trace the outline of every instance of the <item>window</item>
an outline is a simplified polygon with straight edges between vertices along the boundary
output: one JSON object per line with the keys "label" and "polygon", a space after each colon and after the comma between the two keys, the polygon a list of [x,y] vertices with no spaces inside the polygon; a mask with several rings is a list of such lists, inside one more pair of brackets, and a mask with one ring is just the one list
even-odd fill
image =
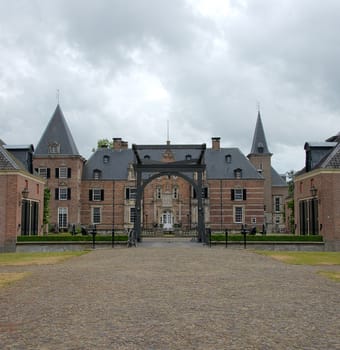
{"label": "window", "polygon": [[103,159],[103,163],[106,164],[110,163],[109,162],[110,158],[108,155],[104,155]]}
{"label": "window", "polygon": [[188,161],[192,159],[192,158],[191,154],[187,154],[185,157],[186,160]]}
{"label": "window", "polygon": [[281,207],[281,199],[280,197],[276,197],[274,198],[275,212],[280,212],[281,210],[280,211]]}
{"label": "window", "polygon": [[68,174],[67,168],[65,167],[60,167],[59,170],[59,178],[63,179],[67,178]]}
{"label": "window", "polygon": [[135,199],[136,197],[136,188],[126,188],[126,194],[125,198],[128,199]]}
{"label": "window", "polygon": [[234,172],[234,177],[237,179],[241,179],[242,177],[242,169],[238,168],[239,169],[235,169]]}
{"label": "window", "polygon": [[97,169],[93,171],[93,179],[96,180],[100,179],[101,177],[101,171]]}
{"label": "window", "polygon": [[100,224],[101,222],[101,207],[92,207],[92,224]]}
{"label": "window", "polygon": [[135,207],[131,207],[130,210],[130,223],[135,223],[136,219],[136,209]]}
{"label": "window", "polygon": [[149,155],[145,155],[144,158],[146,160],[150,160],[150,156]]}
{"label": "window", "polygon": [[234,208],[234,222],[237,223],[243,223],[243,207],[239,206],[235,207]]}
{"label": "window", "polygon": [[178,187],[174,187],[173,190],[173,199],[178,199]]}
{"label": "window", "polygon": [[258,153],[263,153],[264,151],[264,146],[261,142],[259,143],[258,144],[258,145],[257,149],[258,147]]}
{"label": "window", "polygon": [[157,199],[161,199],[162,195],[162,191],[160,187],[157,187],[156,191],[156,195]]}
{"label": "window", "polygon": [[231,163],[232,160],[232,156],[229,154],[225,156],[226,163]]}
{"label": "window", "polygon": [[96,188],[94,189],[90,189],[89,192],[89,201],[103,201],[104,199],[104,191],[105,190]]}
{"label": "window", "polygon": [[62,179],[71,178],[71,168],[64,167],[60,167],[55,169],[55,178],[60,178]]}
{"label": "window", "polygon": [[52,143],[48,145],[48,153],[51,154],[59,154],[60,152],[60,144],[56,143]]}
{"label": "window", "polygon": [[68,228],[68,208],[58,208],[58,224],[59,228],[65,229],[63,228]]}
{"label": "window", "polygon": [[71,188],[64,187],[60,187],[55,189],[55,199],[58,200],[70,200],[71,198]]}
{"label": "window", "polygon": [[247,192],[246,189],[231,189],[231,200],[236,200],[240,201],[242,200],[246,200],[247,196]]}
{"label": "window", "polygon": [[40,176],[46,179],[50,178],[50,168],[38,168],[37,171]]}

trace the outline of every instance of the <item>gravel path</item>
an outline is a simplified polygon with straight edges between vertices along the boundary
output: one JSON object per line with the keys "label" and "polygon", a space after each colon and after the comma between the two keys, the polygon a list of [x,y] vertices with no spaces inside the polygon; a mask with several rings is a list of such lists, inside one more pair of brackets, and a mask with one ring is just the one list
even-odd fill
{"label": "gravel path", "polygon": [[0,349],[136,349],[140,350],[201,349],[300,349],[340,349],[340,285],[315,273],[326,268],[288,265],[254,253],[248,250],[225,249],[221,247],[208,248],[198,244],[158,244],[143,244],[137,248],[97,249],[83,256],[55,265],[15,267],[0,267],[0,272],[13,271],[32,271],[30,276],[0,290]]}

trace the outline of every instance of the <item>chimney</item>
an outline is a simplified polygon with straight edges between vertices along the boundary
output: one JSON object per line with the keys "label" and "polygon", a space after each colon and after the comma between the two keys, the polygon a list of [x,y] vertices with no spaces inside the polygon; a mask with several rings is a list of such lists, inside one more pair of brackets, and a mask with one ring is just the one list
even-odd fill
{"label": "chimney", "polygon": [[215,150],[220,150],[220,137],[212,137],[212,149]]}
{"label": "chimney", "polygon": [[120,138],[113,138],[113,149],[115,150],[119,150],[121,149],[122,139]]}
{"label": "chimney", "polygon": [[125,149],[124,150],[128,149],[128,142],[126,141],[122,141],[121,144],[121,149]]}

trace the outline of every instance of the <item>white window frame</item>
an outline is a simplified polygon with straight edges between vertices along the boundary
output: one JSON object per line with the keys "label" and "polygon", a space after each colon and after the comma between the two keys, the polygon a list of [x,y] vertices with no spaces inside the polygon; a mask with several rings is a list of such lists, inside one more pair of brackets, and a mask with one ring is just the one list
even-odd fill
{"label": "white window frame", "polygon": [[92,224],[100,224],[102,219],[102,208],[100,207],[92,207],[91,210],[92,211],[91,216],[92,220]]}
{"label": "white window frame", "polygon": [[130,207],[129,215],[130,219],[130,221],[129,219],[130,223],[135,223],[136,217],[136,208],[134,207]]}
{"label": "white window frame", "polygon": [[63,229],[68,228],[68,208],[66,207],[58,207],[58,227]]}
{"label": "white window frame", "polygon": [[66,167],[59,167],[59,177],[60,179],[64,179],[68,178],[68,168]]}
{"label": "white window frame", "polygon": [[242,201],[243,199],[243,192],[244,190],[239,188],[235,188],[237,189],[234,189],[234,200],[238,201]]}
{"label": "white window frame", "polygon": [[59,187],[58,192],[58,199],[61,200],[68,200],[68,188],[66,187]]}
{"label": "white window frame", "polygon": [[46,167],[41,167],[43,168],[38,168],[38,172],[39,176],[43,177],[41,178],[47,179],[47,175],[48,171],[47,169],[49,168]]}
{"label": "white window frame", "polygon": [[101,193],[102,189],[97,188],[93,188],[95,189],[92,189],[92,200],[95,201],[101,201],[102,196],[101,195],[102,191]]}
{"label": "white window frame", "polygon": [[234,206],[233,209],[233,213],[234,223],[244,224],[244,218],[245,217],[244,210],[244,206]]}

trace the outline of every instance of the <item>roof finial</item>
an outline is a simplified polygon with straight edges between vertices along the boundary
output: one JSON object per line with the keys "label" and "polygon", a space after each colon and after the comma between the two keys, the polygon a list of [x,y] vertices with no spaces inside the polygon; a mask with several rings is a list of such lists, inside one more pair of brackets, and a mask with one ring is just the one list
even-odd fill
{"label": "roof finial", "polygon": [[261,102],[257,101],[257,105],[258,115],[260,114],[260,103]]}
{"label": "roof finial", "polygon": [[60,91],[58,88],[56,92],[57,103],[59,106],[60,98]]}
{"label": "roof finial", "polygon": [[165,142],[169,145],[170,144],[169,131],[169,120],[167,120],[167,142]]}

